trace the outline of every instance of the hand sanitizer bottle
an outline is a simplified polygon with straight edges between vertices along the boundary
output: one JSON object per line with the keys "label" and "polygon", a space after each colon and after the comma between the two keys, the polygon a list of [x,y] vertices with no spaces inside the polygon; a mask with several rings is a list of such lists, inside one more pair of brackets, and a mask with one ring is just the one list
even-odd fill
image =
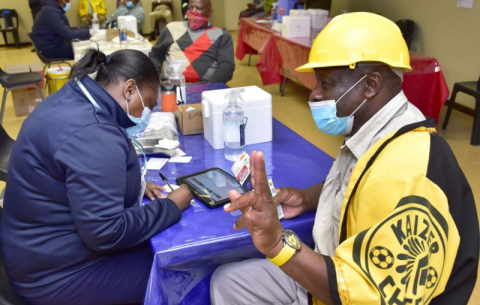
{"label": "hand sanitizer bottle", "polygon": [[97,33],[100,29],[99,24],[99,20],[96,12],[93,12],[92,24],[92,28],[93,32]]}
{"label": "hand sanitizer bottle", "polygon": [[223,113],[224,125],[223,131],[224,137],[225,158],[230,161],[236,161],[244,151],[245,141],[245,133],[246,119],[242,108],[237,105],[237,99],[243,100],[240,94],[246,90],[243,88],[237,88],[229,91],[224,97],[229,100],[229,105],[225,108]]}
{"label": "hand sanitizer bottle", "polygon": [[172,69],[172,71],[168,79],[169,79],[169,83],[176,86],[176,93],[177,105],[180,104],[185,104],[186,102],[186,86],[185,77],[183,74],[185,62],[185,60],[182,60],[178,61],[174,61],[169,64],[170,69]]}

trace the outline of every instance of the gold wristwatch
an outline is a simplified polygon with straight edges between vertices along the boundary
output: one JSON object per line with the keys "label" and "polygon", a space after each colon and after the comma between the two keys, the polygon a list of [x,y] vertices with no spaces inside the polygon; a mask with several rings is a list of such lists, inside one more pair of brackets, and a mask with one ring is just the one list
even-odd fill
{"label": "gold wristwatch", "polygon": [[284,230],[282,236],[283,244],[283,248],[277,256],[273,258],[267,257],[267,259],[277,266],[281,266],[291,259],[296,252],[301,249],[301,242],[298,236],[293,231],[289,230]]}

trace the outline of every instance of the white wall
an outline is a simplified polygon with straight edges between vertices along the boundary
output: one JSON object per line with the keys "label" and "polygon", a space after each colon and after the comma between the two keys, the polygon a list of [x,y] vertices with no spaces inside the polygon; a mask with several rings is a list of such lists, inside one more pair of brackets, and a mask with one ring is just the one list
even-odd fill
{"label": "white wall", "polygon": [[[479,80],[480,72],[480,58],[479,54],[480,46],[480,1],[474,1],[473,9],[457,8],[457,0],[390,0],[386,1],[374,0],[334,0],[331,11],[335,15],[339,14],[341,9],[348,9],[352,11],[367,11],[377,13],[395,21],[401,19],[411,19],[417,23],[412,42],[412,50],[438,59],[450,91],[452,90],[455,82]],[[475,107],[475,99],[460,93],[456,99],[461,103],[471,108]]]}
{"label": "white wall", "polygon": [[224,0],[225,4],[225,26],[227,30],[238,30],[238,17],[240,12],[246,9],[247,9],[247,4],[254,2],[251,0]]}

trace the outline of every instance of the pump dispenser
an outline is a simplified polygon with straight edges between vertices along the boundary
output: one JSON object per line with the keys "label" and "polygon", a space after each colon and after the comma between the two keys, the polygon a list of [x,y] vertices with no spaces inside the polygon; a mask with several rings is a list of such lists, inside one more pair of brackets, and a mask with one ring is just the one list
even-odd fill
{"label": "pump dispenser", "polygon": [[229,105],[225,108],[223,113],[224,125],[223,131],[224,137],[225,159],[232,161],[236,161],[244,151],[245,141],[245,132],[246,120],[243,109],[237,105],[238,99],[243,100],[240,94],[246,90],[243,88],[238,88],[228,91],[225,96],[225,99],[229,99]]}
{"label": "pump dispenser", "polygon": [[179,61],[174,61],[169,64],[169,68],[171,69],[171,73],[169,77],[169,83],[176,86],[176,94],[177,104],[186,104],[186,86],[185,77],[182,72],[185,70],[184,66],[186,62],[184,59]]}
{"label": "pump dispenser", "polygon": [[100,29],[99,24],[99,20],[96,12],[93,12],[93,17],[91,23],[92,21],[92,29],[94,33],[99,32]]}

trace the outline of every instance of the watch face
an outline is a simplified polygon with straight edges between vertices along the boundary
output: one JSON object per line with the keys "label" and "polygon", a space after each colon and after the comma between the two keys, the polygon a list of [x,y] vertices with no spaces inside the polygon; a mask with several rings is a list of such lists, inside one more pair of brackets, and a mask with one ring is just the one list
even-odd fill
{"label": "watch face", "polygon": [[296,250],[300,250],[301,248],[301,242],[297,235],[292,231],[290,230],[286,230],[284,233],[284,237],[285,241],[288,245]]}

